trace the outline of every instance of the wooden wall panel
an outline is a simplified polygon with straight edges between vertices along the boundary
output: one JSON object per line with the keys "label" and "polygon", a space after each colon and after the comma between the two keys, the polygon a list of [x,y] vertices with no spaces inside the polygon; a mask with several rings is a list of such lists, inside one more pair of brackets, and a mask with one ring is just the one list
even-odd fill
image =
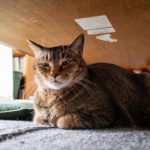
{"label": "wooden wall panel", "polygon": [[[150,34],[150,0],[0,0],[0,42],[8,45],[26,53],[32,55],[32,53],[27,44],[26,39],[28,38],[38,43],[49,47],[62,44],[69,44],[79,33],[84,33],[86,38],[84,50],[84,57],[88,64],[96,62],[107,62],[114,63],[120,65],[145,65],[150,62],[150,44],[149,40]],[[98,40],[95,39],[95,36],[90,36],[77,25],[74,21],[75,17],[76,18],[95,16],[106,14],[114,27],[117,31],[111,35],[119,41],[115,43],[110,43]]]}
{"label": "wooden wall panel", "polygon": [[25,85],[24,90],[25,88],[24,93],[24,98],[27,99],[31,96],[33,96],[34,93],[37,87],[34,81],[33,71],[33,67],[34,57],[27,55],[25,57],[25,63],[26,61],[25,66],[25,76],[24,74],[25,81]]}

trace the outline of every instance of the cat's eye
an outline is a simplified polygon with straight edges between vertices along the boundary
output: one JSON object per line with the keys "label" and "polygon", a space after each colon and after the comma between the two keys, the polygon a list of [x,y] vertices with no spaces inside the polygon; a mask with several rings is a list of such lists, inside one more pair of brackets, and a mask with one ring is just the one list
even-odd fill
{"label": "cat's eye", "polygon": [[62,65],[63,66],[65,66],[69,64],[70,62],[71,61],[67,60],[63,62]]}
{"label": "cat's eye", "polygon": [[42,63],[42,66],[45,67],[49,67],[49,64],[47,63]]}

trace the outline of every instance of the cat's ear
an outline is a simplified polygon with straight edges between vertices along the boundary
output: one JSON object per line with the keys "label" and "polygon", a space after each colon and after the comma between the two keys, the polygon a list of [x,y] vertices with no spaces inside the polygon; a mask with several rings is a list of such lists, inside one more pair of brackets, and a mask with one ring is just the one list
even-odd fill
{"label": "cat's ear", "polygon": [[84,41],[84,34],[79,35],[70,45],[69,48],[79,54],[82,55],[83,51]]}
{"label": "cat's ear", "polygon": [[29,46],[32,50],[36,58],[41,55],[43,51],[43,47],[40,45],[28,39],[27,40],[27,41],[29,45]]}

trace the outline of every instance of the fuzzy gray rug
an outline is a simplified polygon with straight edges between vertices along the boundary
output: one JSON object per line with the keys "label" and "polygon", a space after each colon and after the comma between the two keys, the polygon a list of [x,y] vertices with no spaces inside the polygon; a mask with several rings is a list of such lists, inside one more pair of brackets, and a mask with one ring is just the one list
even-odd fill
{"label": "fuzzy gray rug", "polygon": [[31,122],[21,121],[8,121],[0,120],[0,150],[113,150],[150,150],[150,131],[142,130],[121,129],[117,129],[93,130],[65,130],[52,128],[46,127],[48,126],[35,125]]}

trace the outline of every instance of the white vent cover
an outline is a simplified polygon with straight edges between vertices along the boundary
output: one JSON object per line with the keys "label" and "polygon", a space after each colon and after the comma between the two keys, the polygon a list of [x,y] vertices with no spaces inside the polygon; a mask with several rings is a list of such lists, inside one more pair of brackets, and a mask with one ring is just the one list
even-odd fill
{"label": "white vent cover", "polygon": [[112,39],[110,34],[106,34],[105,36],[105,33],[111,33],[115,32],[115,30],[112,26],[112,25],[106,15],[100,15],[102,16],[98,16],[83,18],[75,19],[75,21],[83,30],[87,30],[87,33],[90,35],[101,34],[103,34],[102,38],[101,35],[100,36],[96,36],[96,39],[102,40],[110,42],[117,42],[117,39]]}
{"label": "white vent cover", "polygon": [[117,39],[113,39],[111,38],[111,34],[103,34],[105,35],[96,36],[96,40],[97,39],[110,42],[117,42],[118,40]]}

